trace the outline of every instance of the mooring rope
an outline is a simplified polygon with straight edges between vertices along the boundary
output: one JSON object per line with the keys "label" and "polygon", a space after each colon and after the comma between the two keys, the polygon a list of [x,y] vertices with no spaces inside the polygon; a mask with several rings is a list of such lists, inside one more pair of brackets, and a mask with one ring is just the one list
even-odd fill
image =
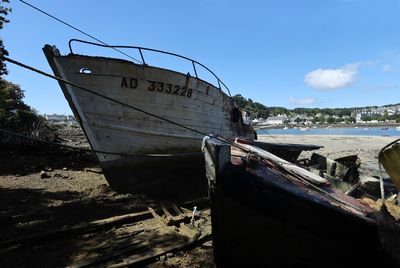
{"label": "mooring rope", "polygon": [[[21,0],[19,0],[19,1],[32,8],[49,17],[73,29],[79,32],[80,33],[85,35],[105,45],[109,46],[108,44],[101,40],[74,26],[69,23],[68,23],[45,11],[25,1]],[[112,47],[112,49],[139,63],[144,64],[141,61],[118,49]]]}
{"label": "mooring rope", "polygon": [[384,185],[382,173],[382,166],[379,160],[378,160],[379,176],[380,188],[382,204],[384,204],[385,198]]}
{"label": "mooring rope", "polygon": [[[21,2],[30,7],[47,16],[79,32],[80,33],[85,35],[92,39],[97,41],[104,45],[113,49],[118,52],[135,61],[139,63],[143,64],[143,62],[118,49],[114,47],[86,32],[74,26],[67,22],[66,22],[55,16],[23,0],[18,0]],[[279,143],[281,143],[281,141],[271,134],[264,130],[269,137],[270,137]],[[227,89],[230,96],[230,92],[228,88]],[[230,98],[232,98],[231,95]]]}
{"label": "mooring rope", "polygon": [[[134,154],[126,153],[114,152],[98,150],[95,150],[91,148],[87,148],[68,145],[66,144],[54,142],[27,136],[26,135],[11,131],[3,129],[0,129],[0,133],[7,134],[5,135],[13,136],[29,140],[48,145],[52,145],[60,147],[69,149],[82,151],[86,152],[90,152],[106,154],[125,156],[132,157],[159,157],[168,156],[171,154]],[[175,154],[173,155],[180,156],[196,155],[199,153],[184,153],[180,154]]]}
{"label": "mooring rope", "polygon": [[[250,153],[250,151],[243,147],[219,135],[209,134],[193,128],[184,125],[169,119],[157,115],[134,106],[115,99],[109,97],[77,84],[64,79],[60,77],[55,76],[33,67],[12,59],[8,57],[1,56],[2,59],[11,63],[19,66],[42,75],[58,81],[72,86],[80,89],[84,91],[97,96],[137,111],[145,114],[149,116],[166,122],[198,134],[212,138],[224,143],[228,144],[241,150],[247,153]],[[111,152],[105,152],[103,153],[118,154]]]}
{"label": "mooring rope", "polygon": [[[89,93],[116,103],[129,108],[143,113],[150,116],[177,126],[201,135],[217,140],[221,142],[237,148],[248,154],[252,154],[260,158],[260,159],[267,160],[261,155],[244,147],[221,136],[208,134],[201,131],[184,125],[163,117],[154,114],[144,110],[120,101],[114,99],[99,93],[77,84],[56,76],[52,75],[40,70],[17,61],[12,59],[8,57],[2,56],[1,58],[4,60],[14,64],[42,75],[75,87]],[[355,206],[339,198],[309,182],[303,178],[299,175],[292,172],[286,169],[279,165],[279,167],[297,178],[301,181],[315,190],[324,194],[339,203],[341,203],[359,211],[365,213],[364,209]],[[285,162],[287,164],[297,166],[295,163]],[[113,153],[111,152],[103,152],[99,151],[99,153]],[[274,161],[279,164],[283,164],[279,161]]]}
{"label": "mooring rope", "polygon": [[[0,56],[0,58],[4,60],[29,70],[50,78],[69,85],[73,86],[82,90],[89,93],[116,103],[129,108],[143,113],[150,116],[174,125],[198,134],[212,138],[229,145],[238,148],[246,153],[250,153],[256,155],[262,159],[265,159],[256,153],[249,150],[243,146],[231,141],[223,136],[213,134],[209,134],[193,128],[184,125],[163,117],[157,115],[136,107],[118,100],[109,97],[99,93],[75,83],[71,82],[60,77],[55,76],[33,67],[12,59],[4,56]],[[289,164],[297,165],[293,163]],[[115,153],[109,152],[113,154]]]}

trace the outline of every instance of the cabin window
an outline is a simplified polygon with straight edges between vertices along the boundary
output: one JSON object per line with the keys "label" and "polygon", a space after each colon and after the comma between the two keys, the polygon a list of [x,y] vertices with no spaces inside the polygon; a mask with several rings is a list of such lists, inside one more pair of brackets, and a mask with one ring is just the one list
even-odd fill
{"label": "cabin window", "polygon": [[92,74],[92,70],[90,68],[84,67],[85,68],[82,68],[78,71],[82,74]]}

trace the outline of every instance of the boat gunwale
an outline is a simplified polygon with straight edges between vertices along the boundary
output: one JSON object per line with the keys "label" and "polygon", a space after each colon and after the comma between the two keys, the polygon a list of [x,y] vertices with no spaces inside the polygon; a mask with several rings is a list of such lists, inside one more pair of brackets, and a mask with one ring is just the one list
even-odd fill
{"label": "boat gunwale", "polygon": [[[209,84],[218,89],[223,93],[231,97],[231,93],[229,88],[225,84],[213,71],[203,64],[195,60],[185,56],[178,54],[166,51],[155,49],[137,46],[132,46],[110,45],[106,45],[104,44],[91,42],[79,39],[70,39],[68,43],[69,48],[71,53],[65,56],[77,55],[83,57],[87,57],[100,58],[118,60],[131,63],[136,65],[140,65],[145,67],[156,68],[185,75],[186,74],[173,70],[165,68],[149,65],[145,61],[141,50],[145,50],[158,53],[163,54],[169,55],[184,59],[188,61],[192,62],[194,73],[195,71],[195,76],[190,76]],[[96,46],[115,49],[120,48],[125,48],[138,49],[142,58],[143,64],[138,64],[131,61],[117,58],[97,56],[93,56],[78,54],[74,53],[72,49],[72,42],[78,42]],[[216,79],[218,83],[218,87],[211,83],[198,77],[196,69],[194,64],[197,64],[205,69],[213,75]],[[229,93],[227,94],[221,89],[221,83]]]}
{"label": "boat gunwale", "polygon": [[[291,198],[297,202],[305,202],[312,207],[312,206],[330,209],[335,212],[341,214],[351,217],[355,217],[363,221],[368,222],[368,224],[376,225],[376,221],[374,216],[371,212],[363,211],[363,208],[358,207],[359,211],[355,212],[348,208],[343,208],[336,200],[330,200],[329,196],[316,194],[316,191],[309,188],[306,188],[314,194],[312,194],[303,190],[297,191],[290,187],[286,187],[277,181],[271,180],[265,177],[265,173],[263,173],[264,177],[244,169],[242,165],[236,165],[231,162],[223,170],[229,169],[234,173],[229,173],[230,175],[243,176],[250,177],[255,181],[251,183],[257,182],[264,185],[263,191],[270,191],[283,196],[291,196]],[[284,179],[291,183],[295,183],[293,181],[280,172],[264,164],[261,164],[271,170],[274,176],[282,177],[278,179]],[[248,184],[252,180],[246,180]],[[323,196],[323,198],[318,198],[318,196]],[[221,174],[225,175],[224,170]]]}
{"label": "boat gunwale", "polygon": [[[148,68],[160,70],[180,75],[187,77],[187,74],[177,71],[161,67],[148,65],[138,64],[137,64],[132,61],[117,58],[100,56],[94,56],[79,54],[69,54],[67,55],[55,55],[55,57],[70,58],[87,58],[105,60],[125,63],[143,67]],[[190,78],[195,79],[211,86],[217,90],[222,94],[223,94],[228,97],[231,98],[229,95],[225,93],[222,89],[207,81],[197,77],[190,75]],[[99,75],[95,73],[87,73],[89,74],[80,73],[83,75]],[[105,74],[100,74],[103,75]]]}

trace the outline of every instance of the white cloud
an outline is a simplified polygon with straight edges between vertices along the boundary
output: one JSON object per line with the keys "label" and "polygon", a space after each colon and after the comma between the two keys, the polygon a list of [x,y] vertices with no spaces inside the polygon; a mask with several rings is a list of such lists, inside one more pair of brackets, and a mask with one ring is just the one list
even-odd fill
{"label": "white cloud", "polygon": [[299,105],[305,105],[314,104],[316,102],[314,98],[308,98],[300,99],[296,99],[290,96],[289,99],[289,103]]}
{"label": "white cloud", "polygon": [[392,66],[388,64],[385,64],[381,66],[381,71],[384,72],[393,72],[393,70]]}
{"label": "white cloud", "polygon": [[356,80],[358,72],[357,69],[360,63],[351,63],[353,64],[348,64],[340,68],[336,69],[318,69],[310,72],[306,74],[304,79],[305,83],[314,88],[324,91],[333,90],[346,87],[352,84]]}

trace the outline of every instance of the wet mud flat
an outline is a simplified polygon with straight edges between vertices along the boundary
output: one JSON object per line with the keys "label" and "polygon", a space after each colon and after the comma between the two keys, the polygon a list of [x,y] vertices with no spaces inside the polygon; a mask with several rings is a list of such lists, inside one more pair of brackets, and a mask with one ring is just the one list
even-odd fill
{"label": "wet mud flat", "polygon": [[[143,217],[139,216],[150,207],[158,211],[163,203],[182,204],[187,215],[196,205],[201,209],[207,209],[207,202],[203,198],[193,202],[190,198],[177,200],[160,199],[146,194],[119,194],[112,190],[105,179],[95,157],[91,152],[78,150],[33,148],[28,150],[9,150],[0,152],[0,246],[0,267],[62,267],[75,264],[76,267],[94,266],[103,267],[107,262],[102,261],[89,264],[101,255],[113,256],[116,252],[123,252],[130,248],[132,251],[128,254],[139,256],[153,256],[143,249],[151,249],[153,253],[162,252],[154,257],[139,263],[138,266],[157,267],[183,266],[190,267],[213,267],[212,245],[207,237],[180,250],[172,250],[164,254],[164,249],[175,248],[185,242],[186,236],[176,236],[178,231],[165,228],[150,213]],[[91,224],[105,219],[114,222],[101,228],[88,229],[78,233],[53,234],[44,238],[36,235]],[[202,229],[210,227],[209,215],[204,215],[198,219],[197,227]],[[140,215],[121,222],[117,219],[122,215],[136,215]],[[11,241],[34,236],[22,243]],[[115,259],[111,264],[124,261]]]}

